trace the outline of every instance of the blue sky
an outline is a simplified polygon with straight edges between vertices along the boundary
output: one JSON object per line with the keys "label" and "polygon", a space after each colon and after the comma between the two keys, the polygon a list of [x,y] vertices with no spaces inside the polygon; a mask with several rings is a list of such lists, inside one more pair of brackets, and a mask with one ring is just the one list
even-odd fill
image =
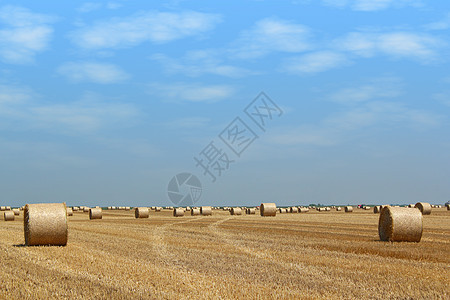
{"label": "blue sky", "polygon": [[[449,55],[450,5],[447,1],[391,0],[301,0],[297,1],[134,1],[48,3],[28,1],[0,1],[0,198],[2,203],[17,205],[34,202],[66,202],[70,205],[171,205],[167,192],[168,184],[172,177],[183,172],[193,173],[202,183],[202,195],[196,205],[257,205],[262,202],[275,202],[280,205],[308,204],[413,203],[420,201],[443,203],[450,199],[450,86]],[[237,116],[253,131],[257,137],[238,157],[218,137]],[[243,111],[263,90],[283,114],[272,115],[263,131]],[[195,161],[211,142],[232,161],[213,181]]]}

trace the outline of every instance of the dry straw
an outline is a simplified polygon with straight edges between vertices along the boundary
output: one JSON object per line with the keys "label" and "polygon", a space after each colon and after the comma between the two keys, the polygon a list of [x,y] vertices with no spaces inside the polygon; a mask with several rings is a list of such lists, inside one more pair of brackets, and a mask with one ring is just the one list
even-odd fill
{"label": "dry straw", "polygon": [[149,216],[149,209],[146,207],[136,207],[135,210],[135,218],[148,218]]}
{"label": "dry straw", "polygon": [[196,208],[193,208],[189,211],[191,212],[191,216],[196,216],[201,214],[200,209]]}
{"label": "dry straw", "polygon": [[91,208],[89,211],[89,218],[90,220],[97,219],[102,219],[102,209],[98,207],[94,208]]}
{"label": "dry straw", "polygon": [[162,207],[155,207],[154,211],[155,209],[155,212],[161,212],[162,211]]}
{"label": "dry straw", "polygon": [[242,215],[242,209],[238,207],[233,207],[230,212],[231,215]]}
{"label": "dry straw", "polygon": [[18,215],[16,216],[20,215],[20,211],[17,207],[16,209],[14,209],[11,211],[15,214],[13,215]]}
{"label": "dry straw", "polygon": [[73,216],[73,212],[72,208],[69,208],[68,206],[67,211],[67,216]]}
{"label": "dry straw", "polygon": [[300,208],[299,212],[301,213],[305,213],[309,212],[309,208],[303,207],[301,208]]}
{"label": "dry straw", "polygon": [[382,208],[382,206],[380,205],[375,205],[373,208],[373,212],[376,213],[380,213]]}
{"label": "dry straw", "polygon": [[430,215],[431,213],[431,205],[429,203],[419,202],[414,206],[417,208],[421,211],[422,215]]}
{"label": "dry straw", "polygon": [[0,206],[0,211],[6,211],[6,206]]}
{"label": "dry straw", "polygon": [[353,207],[351,206],[345,206],[345,211],[346,213],[351,212],[353,212]]}
{"label": "dry straw", "polygon": [[24,211],[24,227],[25,245],[29,246],[38,245],[58,245],[63,246],[67,244],[68,236],[67,216],[67,212],[65,203],[46,203],[42,204],[26,204]]}
{"label": "dry straw", "polygon": [[277,208],[275,203],[261,203],[260,208],[260,215],[263,216],[276,216]]}
{"label": "dry straw", "polygon": [[4,214],[4,221],[14,221],[15,217],[15,215],[13,211],[5,211]]}
{"label": "dry straw", "polygon": [[201,215],[205,216],[209,216],[212,215],[212,207],[210,206],[202,206],[200,209]]}
{"label": "dry straw", "polygon": [[296,207],[291,207],[290,210],[291,213],[298,213],[298,208]]}
{"label": "dry straw", "polygon": [[380,214],[378,230],[379,230],[379,236],[381,241],[402,242],[418,242],[421,240],[423,229],[422,215],[419,209],[414,208],[385,206],[382,210]]}
{"label": "dry straw", "polygon": [[72,209],[75,213],[75,211],[78,212],[79,211],[79,207],[73,207]]}
{"label": "dry straw", "polygon": [[343,209],[340,207],[336,207],[336,209],[335,207],[336,211],[341,211]]}
{"label": "dry straw", "polygon": [[256,214],[256,209],[254,208],[247,208],[246,211],[247,214]]}
{"label": "dry straw", "polygon": [[88,207],[83,207],[83,212],[89,212],[90,210],[90,208]]}
{"label": "dry straw", "polygon": [[185,212],[183,208],[175,208],[173,211],[173,216],[178,217],[184,216]]}

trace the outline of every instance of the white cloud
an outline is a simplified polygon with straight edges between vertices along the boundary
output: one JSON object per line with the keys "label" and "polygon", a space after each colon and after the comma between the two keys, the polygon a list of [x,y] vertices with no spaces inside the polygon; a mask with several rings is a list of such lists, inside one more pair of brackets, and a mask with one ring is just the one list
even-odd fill
{"label": "white cloud", "polygon": [[216,53],[216,51],[200,50],[198,51],[193,51],[189,52],[182,58],[177,60],[170,58],[163,54],[154,54],[151,58],[161,63],[165,71],[170,74],[176,74],[180,73],[190,77],[196,77],[208,74],[223,76],[233,78],[238,78],[247,76],[255,73],[247,69],[224,63],[222,58],[220,58],[220,53]]}
{"label": "white cloud", "polygon": [[141,12],[129,17],[121,18],[115,18],[104,21],[100,21],[91,26],[84,26],[71,34],[72,41],[81,48],[90,49],[119,48],[125,48],[135,46],[148,41],[156,43],[166,43],[178,39],[201,34],[212,29],[221,19],[219,15],[202,13],[191,11],[176,13],[151,11],[153,12]]}
{"label": "white cloud", "polygon": [[292,73],[296,74],[309,73],[316,73],[325,71],[350,63],[343,54],[337,52],[329,51],[320,51],[306,54],[302,56],[291,58],[286,60],[283,66],[283,70]]}
{"label": "white cloud", "polygon": [[199,84],[175,83],[170,85],[158,83],[154,83],[150,85],[150,93],[156,93],[165,100],[174,101],[183,101],[181,100],[196,102],[213,102],[222,100],[230,97],[234,94],[235,90],[234,88],[228,85],[203,85]]}
{"label": "white cloud", "polygon": [[447,13],[445,17],[441,20],[434,22],[428,24],[424,26],[426,28],[424,29],[433,30],[445,30],[450,28],[450,13]]}
{"label": "white cloud", "polygon": [[183,128],[191,129],[194,128],[201,128],[207,126],[207,125],[210,121],[210,119],[201,117],[190,117],[188,118],[184,118],[173,120],[169,121],[171,122],[164,123],[165,126],[178,129]]}
{"label": "white cloud", "polygon": [[272,52],[282,52],[295,53],[305,51],[311,49],[311,44],[309,40],[310,30],[305,26],[282,20],[270,18],[266,18],[257,22],[252,29],[242,32],[240,37],[235,43],[235,48],[231,51],[236,57],[245,59],[260,58]]}
{"label": "white cloud", "polygon": [[122,127],[124,123],[131,124],[138,114],[137,109],[131,104],[104,98],[104,97],[91,93],[86,93],[81,100],[51,104],[39,103],[36,99],[40,98],[27,88],[0,86],[1,93],[0,96],[0,126],[12,129],[43,128],[50,131],[75,133],[96,131],[115,124],[120,123]]}
{"label": "white cloud", "polygon": [[108,84],[120,82],[126,80],[130,76],[114,64],[109,64],[105,63],[85,62],[67,62],[58,68],[58,73],[66,77],[70,80],[76,82],[80,82],[85,81],[103,84]]}
{"label": "white cloud", "polygon": [[437,93],[433,95],[433,98],[439,102],[445,105],[450,107],[450,92],[440,92],[442,93]]}
{"label": "white cloud", "polygon": [[359,11],[378,11],[390,8],[392,7],[397,8],[407,6],[420,6],[423,2],[420,0],[321,0],[325,5],[330,6],[342,8],[349,6],[352,10]]}
{"label": "white cloud", "polygon": [[408,58],[417,60],[424,63],[431,61],[437,57],[436,51],[442,44],[438,39],[426,34],[407,32],[369,33],[356,32],[348,34],[346,37],[337,40],[335,44],[340,50],[349,51],[357,55],[364,57],[371,57],[379,53],[398,58]]}
{"label": "white cloud", "polygon": [[348,104],[353,105],[373,100],[379,100],[383,98],[392,98],[397,96],[401,94],[400,81],[399,79],[390,77],[386,77],[373,80],[369,83],[364,84],[353,87],[349,87],[340,89],[332,93],[328,98],[332,101],[348,105]]}
{"label": "white cloud", "polygon": [[33,61],[36,54],[47,49],[54,29],[47,24],[54,22],[56,19],[53,17],[41,14],[33,13],[27,9],[15,6],[4,6],[0,8],[0,22],[6,25],[0,31],[0,59],[8,63],[20,64],[29,63]]}
{"label": "white cloud", "polygon": [[94,11],[99,9],[103,6],[102,5],[101,3],[88,2],[84,3],[76,10],[83,13],[86,13]]}

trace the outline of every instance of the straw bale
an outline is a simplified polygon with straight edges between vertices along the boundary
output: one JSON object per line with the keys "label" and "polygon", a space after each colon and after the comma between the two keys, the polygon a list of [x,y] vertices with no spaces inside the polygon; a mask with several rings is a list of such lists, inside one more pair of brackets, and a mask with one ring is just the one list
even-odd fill
{"label": "straw bale", "polygon": [[417,208],[421,211],[422,215],[430,215],[431,213],[431,205],[428,203],[423,202],[419,202],[414,206]]}
{"label": "straw bale", "polygon": [[73,209],[68,207],[67,207],[66,211],[67,209],[67,216],[73,216]]}
{"label": "straw bale", "polygon": [[256,214],[256,209],[254,208],[247,208],[246,213],[249,214]]}
{"label": "straw bale", "polygon": [[180,208],[175,208],[173,211],[173,216],[178,217],[184,216],[185,212],[184,209]]}
{"label": "straw bale", "polygon": [[90,211],[90,208],[88,207],[83,207],[83,212],[85,212],[85,213]]}
{"label": "straw bale", "polygon": [[25,245],[29,246],[38,245],[55,245],[66,246],[68,239],[67,212],[65,203],[45,203],[41,204],[26,204],[24,211],[24,229]]}
{"label": "straw bale", "polygon": [[309,212],[309,208],[303,207],[301,208],[300,208],[299,212],[301,213],[305,213]]}
{"label": "straw bale", "polygon": [[380,213],[382,209],[382,206],[380,205],[375,205],[373,208],[373,212],[376,213]]}
{"label": "straw bale", "polygon": [[6,206],[0,206],[0,211],[6,211]]}
{"label": "straw bale", "polygon": [[344,208],[346,213],[351,212],[353,212],[353,207],[351,206],[345,206],[345,208]]}
{"label": "straw bale", "polygon": [[202,206],[200,209],[201,215],[205,216],[209,216],[212,215],[212,207],[210,206]]}
{"label": "straw bale", "polygon": [[148,218],[149,216],[149,209],[146,207],[136,207],[135,210],[135,218]]}
{"label": "straw bale", "polygon": [[193,208],[189,211],[191,212],[191,216],[196,216],[201,214],[200,209],[198,208]]}
{"label": "straw bale", "polygon": [[336,211],[341,211],[343,209],[340,207],[336,207],[336,209],[335,207]]}
{"label": "straw bale", "polygon": [[162,211],[162,207],[155,207],[154,211],[155,209],[155,212],[161,212]]}
{"label": "straw bale", "polygon": [[75,212],[76,210],[78,212],[79,211],[79,207],[74,207],[71,209]]}
{"label": "straw bale", "polygon": [[277,208],[275,203],[261,203],[260,208],[260,215],[263,216],[276,216]]}
{"label": "straw bale", "polygon": [[242,209],[238,207],[233,207],[230,212],[231,215],[242,215]]}
{"label": "straw bale", "polygon": [[298,213],[298,208],[296,207],[291,207],[290,210],[291,213]]}
{"label": "straw bale", "polygon": [[89,216],[90,220],[97,219],[102,219],[102,209],[98,207],[94,208],[91,208],[89,211]]}
{"label": "straw bale", "polygon": [[10,206],[6,206],[6,210],[9,211],[11,210],[11,207]]}
{"label": "straw bale", "polygon": [[402,242],[418,242],[421,240],[423,229],[422,215],[419,209],[415,208],[385,206],[382,210],[380,214],[378,230],[379,230],[379,236],[381,241]]}
{"label": "straw bale", "polygon": [[18,215],[16,216],[20,215],[20,211],[17,207],[16,209],[12,209],[12,212],[15,214],[13,215]]}
{"label": "straw bale", "polygon": [[4,221],[14,221],[15,217],[15,215],[13,211],[4,211]]}

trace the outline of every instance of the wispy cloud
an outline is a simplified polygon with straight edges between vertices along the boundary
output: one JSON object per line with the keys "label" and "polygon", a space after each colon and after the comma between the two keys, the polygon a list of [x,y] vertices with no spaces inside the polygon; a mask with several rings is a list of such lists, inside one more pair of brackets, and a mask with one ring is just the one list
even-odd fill
{"label": "wispy cloud", "polygon": [[418,0],[323,0],[322,2],[326,5],[341,8],[349,7],[353,10],[358,11],[378,11],[390,8],[398,8],[406,6],[418,6],[422,5],[422,1]]}
{"label": "wispy cloud", "polygon": [[215,25],[221,21],[221,16],[214,14],[209,14],[191,11],[177,13],[152,11],[150,12],[141,12],[129,17],[119,18],[115,18],[107,20],[99,21],[90,26],[84,26],[77,30],[71,34],[72,42],[82,48],[96,50],[108,48],[126,48],[138,45],[145,42],[164,43],[191,36],[199,35],[212,29]]}
{"label": "wispy cloud", "polygon": [[425,63],[432,61],[437,57],[437,49],[442,45],[441,41],[434,37],[423,33],[403,32],[388,32],[384,33],[362,32],[354,32],[336,41],[336,46],[341,50],[350,52],[363,57],[371,57],[377,54],[381,54],[388,55],[395,58],[407,58],[416,60]]}
{"label": "wispy cloud", "polygon": [[430,30],[445,30],[450,28],[450,13],[447,13],[444,18],[441,19],[441,20],[430,23],[425,25],[424,28]]}
{"label": "wispy cloud", "polygon": [[376,100],[378,101],[385,98],[391,98],[399,96],[402,92],[401,85],[401,80],[397,78],[391,77],[385,77],[381,78],[375,79],[368,83],[361,84],[355,87],[348,87],[337,90],[326,98],[332,101],[347,105],[352,105],[359,104],[365,102]]}
{"label": "wispy cloud", "polygon": [[242,32],[239,39],[235,42],[235,46],[230,50],[236,57],[246,59],[260,58],[272,52],[280,52],[295,53],[305,51],[311,49],[310,30],[305,26],[284,20],[272,18],[268,18],[258,21],[250,30],[246,30]]}
{"label": "wispy cloud", "polygon": [[176,83],[172,84],[152,83],[150,86],[150,93],[154,93],[160,96],[162,100],[171,101],[181,101],[204,102],[216,102],[230,97],[234,94],[235,90],[232,86],[226,85],[204,85],[196,83]]}
{"label": "wispy cloud", "polygon": [[321,51],[317,52],[310,53],[297,57],[290,58],[285,61],[281,69],[290,73],[297,74],[314,73],[323,72],[349,63],[349,60],[342,53],[331,51]]}
{"label": "wispy cloud", "polygon": [[133,105],[105,98],[99,95],[92,93],[86,93],[81,99],[74,101],[54,104],[50,103],[42,103],[37,101],[38,96],[29,89],[16,87],[0,86],[0,112],[1,120],[0,125],[14,130],[26,128],[39,128],[51,131],[76,133],[85,132],[93,132],[109,126],[114,126],[119,122],[130,121],[136,118],[138,111]]}
{"label": "wispy cloud", "polygon": [[162,54],[155,54],[150,58],[161,63],[166,73],[171,74],[182,74],[191,77],[196,77],[209,74],[234,78],[244,77],[256,73],[244,68],[225,63],[220,56],[220,54],[224,55],[223,51],[205,50],[200,50],[196,51],[190,51],[182,59],[174,59]]}
{"label": "wispy cloud", "polygon": [[24,64],[32,62],[36,54],[47,49],[53,32],[53,28],[49,24],[57,21],[54,17],[42,14],[34,13],[27,9],[21,7],[8,5],[0,8],[0,23],[6,24],[0,31],[0,57],[4,62],[16,64]]}
{"label": "wispy cloud", "polygon": [[120,8],[122,6],[120,3],[112,2],[105,3],[95,2],[85,2],[78,7],[77,10],[78,11],[82,13],[90,13],[90,12],[98,10],[104,7],[112,10]]}
{"label": "wispy cloud", "polygon": [[74,82],[81,82],[85,81],[103,84],[108,84],[120,82],[125,80],[129,78],[130,76],[116,65],[107,63],[85,62],[67,62],[60,66],[57,70],[58,73],[64,76],[70,80]]}

